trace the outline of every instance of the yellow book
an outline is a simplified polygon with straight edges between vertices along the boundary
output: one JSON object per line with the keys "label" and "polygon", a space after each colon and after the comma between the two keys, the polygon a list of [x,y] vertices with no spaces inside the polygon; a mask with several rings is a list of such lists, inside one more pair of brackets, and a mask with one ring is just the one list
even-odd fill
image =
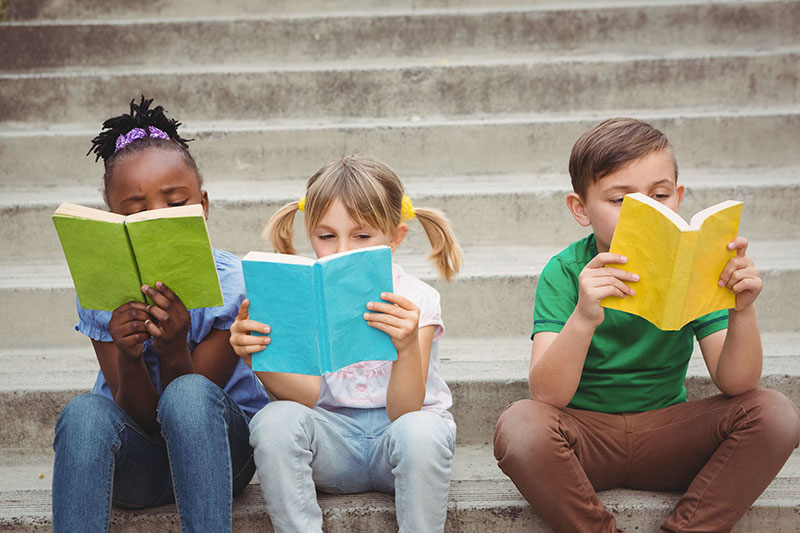
{"label": "yellow book", "polygon": [[726,245],[737,236],[743,202],[726,201],[698,212],[688,224],[674,211],[660,202],[640,193],[625,195],[609,251],[626,256],[629,261],[623,265],[608,265],[639,274],[640,281],[629,283],[637,293],[633,296],[605,298],[601,304],[605,308],[623,311],[643,317],[662,330],[678,330],[691,321],[713,311],[735,307],[735,295],[730,289],[718,285],[719,277],[728,261],[735,256],[735,250],[728,250]]}

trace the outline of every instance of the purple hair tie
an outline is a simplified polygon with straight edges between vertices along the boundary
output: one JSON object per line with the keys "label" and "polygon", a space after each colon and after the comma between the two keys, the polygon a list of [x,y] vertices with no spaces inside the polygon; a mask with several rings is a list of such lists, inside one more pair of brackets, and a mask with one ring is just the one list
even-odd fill
{"label": "purple hair tie", "polygon": [[170,138],[168,134],[161,130],[152,126],[148,126],[149,134],[143,128],[135,128],[129,131],[127,134],[119,136],[116,141],[115,153],[135,141],[147,137],[154,137],[169,140]]}

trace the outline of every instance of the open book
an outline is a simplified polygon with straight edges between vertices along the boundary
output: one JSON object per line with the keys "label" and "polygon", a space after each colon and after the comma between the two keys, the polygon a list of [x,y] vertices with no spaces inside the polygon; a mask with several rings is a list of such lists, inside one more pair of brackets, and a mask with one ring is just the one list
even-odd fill
{"label": "open book", "polygon": [[141,290],[143,284],[154,286],[156,281],[161,281],[174,291],[187,308],[214,307],[224,303],[202,206],[198,204],[145,211],[127,216],[69,203],[62,203],[52,216],[72,277],[81,307],[89,309],[110,311],[129,301],[148,302]]}
{"label": "open book", "polygon": [[355,363],[370,360],[396,360],[397,354],[389,335],[368,325],[363,317],[368,301],[381,301],[380,293],[393,291],[391,252],[387,246],[375,246],[332,255],[316,260],[294,255],[257,252],[250,252],[242,260],[247,295],[250,301],[249,318],[269,325],[271,342],[263,351],[253,354],[251,362],[254,371],[282,372],[311,375],[322,375]]}
{"label": "open book", "polygon": [[737,236],[743,203],[736,201],[726,201],[698,212],[688,224],[674,211],[660,202],[640,193],[625,195],[609,251],[629,257],[625,265],[608,265],[633,272],[640,276],[640,281],[630,283],[636,292],[634,296],[604,298],[602,307],[620,310],[643,317],[662,330],[678,330],[692,320],[714,311],[735,307],[735,294],[727,288],[718,286],[719,277],[728,261],[735,256],[735,250],[727,250],[727,244]]}

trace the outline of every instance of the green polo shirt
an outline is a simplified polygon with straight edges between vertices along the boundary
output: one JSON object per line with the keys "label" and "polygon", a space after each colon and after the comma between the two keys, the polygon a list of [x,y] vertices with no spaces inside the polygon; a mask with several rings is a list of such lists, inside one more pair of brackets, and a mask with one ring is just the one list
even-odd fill
{"label": "green polo shirt", "polygon": [[[616,310],[604,309],[605,319],[595,331],[587,355],[578,388],[568,407],[609,413],[640,412],[663,408],[686,400],[685,378],[689,360],[692,354],[694,338],[700,339],[710,334],[728,327],[728,310],[708,314],[688,324],[678,331],[662,331],[643,318]],[[533,335],[541,331],[560,332],[575,308],[579,293],[579,275],[585,266],[597,253],[594,234],[574,243],[550,260],[543,270],[537,285],[535,301]]]}

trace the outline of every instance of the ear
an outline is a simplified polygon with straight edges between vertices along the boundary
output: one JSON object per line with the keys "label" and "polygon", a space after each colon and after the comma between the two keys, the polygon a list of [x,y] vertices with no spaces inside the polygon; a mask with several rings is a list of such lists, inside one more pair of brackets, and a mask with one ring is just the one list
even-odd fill
{"label": "ear", "polygon": [[208,194],[206,190],[201,190],[201,204],[203,208],[204,216],[204,217],[207,221],[208,218],[209,206],[209,201]]}
{"label": "ear", "polygon": [[390,243],[389,243],[392,252],[395,252],[407,235],[409,229],[407,223],[400,223],[395,229],[392,233]]}
{"label": "ear", "polygon": [[678,197],[677,207],[676,208],[676,212],[679,210],[682,200],[684,196],[685,189],[683,185],[678,185],[676,188],[676,193]]}
{"label": "ear", "polygon": [[566,198],[566,204],[574,219],[582,226],[588,226],[592,224],[585,210],[585,203],[577,193],[571,191]]}

